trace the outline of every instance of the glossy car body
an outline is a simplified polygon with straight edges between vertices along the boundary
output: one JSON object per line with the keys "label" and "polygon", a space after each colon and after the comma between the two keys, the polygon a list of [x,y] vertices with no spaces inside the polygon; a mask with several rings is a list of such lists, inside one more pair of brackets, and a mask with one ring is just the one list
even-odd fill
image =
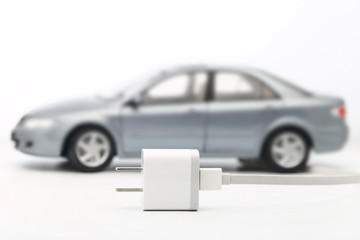
{"label": "glossy car body", "polygon": [[[344,118],[333,115],[334,109],[344,105],[343,99],[335,97],[328,97],[311,94],[278,79],[270,74],[260,70],[249,68],[194,66],[174,69],[162,73],[130,88],[115,98],[109,99],[97,97],[72,101],[37,110],[29,113],[18,123],[12,134],[12,138],[16,143],[16,148],[25,153],[36,155],[57,157],[64,156],[68,140],[72,133],[81,126],[95,126],[105,131],[111,136],[117,155],[121,157],[139,157],[141,148],[194,148],[199,150],[202,157],[236,157],[250,159],[257,159],[261,154],[265,142],[270,133],[283,128],[292,128],[302,132],[308,139],[313,149],[317,152],[326,152],[340,149],[345,143],[348,131]],[[203,97],[195,101],[175,102],[158,102],[154,104],[144,104],[144,93],[157,84],[176,75],[203,73],[206,77]],[[216,101],[214,91],[214,79],[218,73],[229,73],[240,74],[255,80],[258,86],[266,88],[267,93],[246,97],[242,99],[224,99]],[[36,122],[31,119],[36,119],[38,124],[30,125],[31,121]]]}

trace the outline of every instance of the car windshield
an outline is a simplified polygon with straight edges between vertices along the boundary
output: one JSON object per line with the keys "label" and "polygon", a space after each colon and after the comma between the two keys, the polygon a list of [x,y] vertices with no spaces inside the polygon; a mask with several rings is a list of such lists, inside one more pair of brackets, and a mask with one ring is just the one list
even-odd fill
{"label": "car windshield", "polygon": [[155,78],[157,75],[152,74],[153,77],[149,77],[149,75],[145,76],[147,77],[142,77],[138,78],[138,80],[133,81],[126,87],[121,87],[124,89],[121,91],[118,90],[121,88],[116,88],[109,91],[98,94],[98,96],[104,99],[112,100],[122,98],[127,96],[132,95],[148,82]]}
{"label": "car windshield", "polygon": [[267,75],[276,81],[277,81],[284,85],[293,89],[302,94],[306,96],[312,96],[312,93],[305,89],[296,85],[297,84],[292,83],[285,79],[281,77],[275,75],[271,73],[265,72],[263,72]]}

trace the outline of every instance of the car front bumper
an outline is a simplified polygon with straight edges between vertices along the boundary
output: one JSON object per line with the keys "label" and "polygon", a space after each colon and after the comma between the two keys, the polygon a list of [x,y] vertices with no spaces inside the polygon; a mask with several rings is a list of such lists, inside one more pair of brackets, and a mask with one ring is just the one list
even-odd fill
{"label": "car front bumper", "polygon": [[21,152],[33,155],[44,156],[57,157],[61,155],[62,142],[54,129],[45,129],[29,130],[25,129],[18,125],[11,133],[11,139],[15,144],[15,148]]}

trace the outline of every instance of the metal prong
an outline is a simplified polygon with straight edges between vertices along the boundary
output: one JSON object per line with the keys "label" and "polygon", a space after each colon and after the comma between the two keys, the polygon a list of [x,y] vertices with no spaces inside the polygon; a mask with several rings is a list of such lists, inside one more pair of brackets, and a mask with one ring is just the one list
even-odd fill
{"label": "metal prong", "polygon": [[144,169],[141,167],[116,167],[115,170],[118,171],[141,171]]}
{"label": "metal prong", "polygon": [[143,189],[141,188],[116,188],[116,191],[119,192],[143,192]]}

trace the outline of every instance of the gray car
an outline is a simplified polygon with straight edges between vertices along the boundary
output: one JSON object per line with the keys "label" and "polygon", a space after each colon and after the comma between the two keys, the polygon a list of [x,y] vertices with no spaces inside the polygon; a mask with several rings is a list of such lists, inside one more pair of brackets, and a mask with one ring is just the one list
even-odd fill
{"label": "gray car", "polygon": [[63,103],[31,112],[22,118],[12,133],[12,138],[18,150],[33,155],[56,157],[65,156],[77,170],[90,172],[99,171],[108,166],[114,156],[125,157],[139,157],[142,148],[185,148],[198,149],[203,157],[234,157],[246,160],[263,160],[273,171],[292,172],[303,169],[306,164],[311,148],[318,153],[339,150],[347,140],[348,131],[345,121],[345,108],[343,99],[335,97],[319,96],[304,90],[265,71],[249,68],[193,66],[173,69],[158,74],[134,85],[113,97],[96,97]]}

